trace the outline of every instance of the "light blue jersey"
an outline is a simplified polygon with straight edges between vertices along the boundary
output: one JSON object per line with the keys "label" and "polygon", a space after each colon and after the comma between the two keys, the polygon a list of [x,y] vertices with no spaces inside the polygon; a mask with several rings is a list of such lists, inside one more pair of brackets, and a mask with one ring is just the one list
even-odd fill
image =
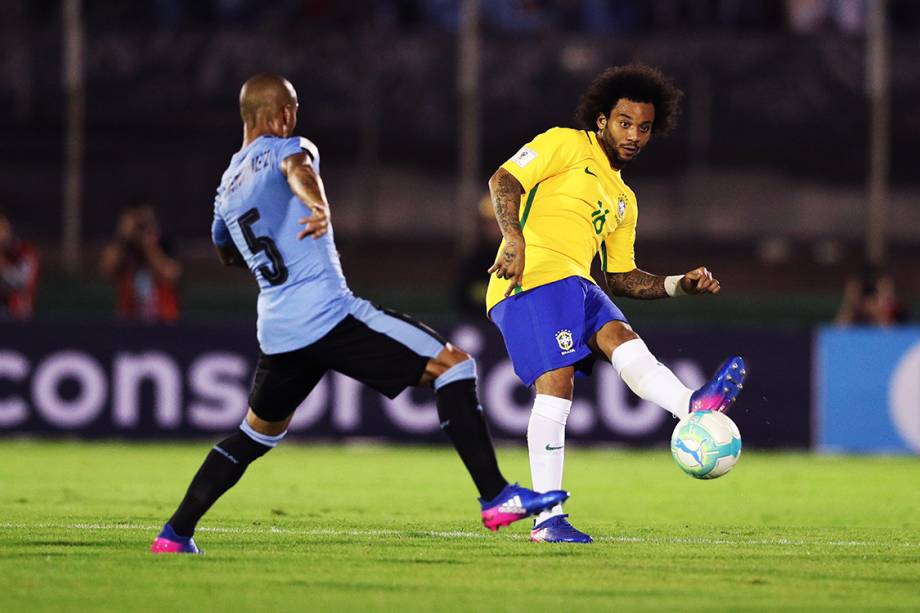
{"label": "light blue jersey", "polygon": [[324,336],[354,309],[356,300],[347,286],[334,242],[332,227],[320,239],[306,238],[298,241],[297,234],[303,229],[297,220],[312,213],[294,194],[281,170],[281,163],[286,158],[305,151],[311,159],[314,170],[319,174],[319,154],[315,144],[304,138],[287,138],[261,136],[235,154],[223,175],[215,197],[212,239],[219,246],[233,242],[259,283],[257,334],[261,350],[267,354],[283,353],[310,345]]}

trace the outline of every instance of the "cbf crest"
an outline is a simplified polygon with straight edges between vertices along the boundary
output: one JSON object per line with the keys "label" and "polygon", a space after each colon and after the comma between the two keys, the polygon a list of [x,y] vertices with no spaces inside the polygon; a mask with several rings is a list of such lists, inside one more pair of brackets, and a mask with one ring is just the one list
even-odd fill
{"label": "cbf crest", "polygon": [[574,343],[571,331],[567,329],[562,329],[555,334],[555,338],[563,356],[574,352]]}
{"label": "cbf crest", "polygon": [[617,216],[618,222],[622,222],[626,211],[627,206],[627,202],[626,198],[623,194],[619,194],[617,202]]}

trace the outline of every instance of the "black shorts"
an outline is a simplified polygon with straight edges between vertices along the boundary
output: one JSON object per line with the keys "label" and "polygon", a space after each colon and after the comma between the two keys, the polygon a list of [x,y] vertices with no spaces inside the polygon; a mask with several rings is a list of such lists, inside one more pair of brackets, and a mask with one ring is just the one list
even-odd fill
{"label": "black shorts", "polygon": [[318,341],[301,349],[279,354],[260,354],[249,402],[254,413],[263,420],[274,422],[281,421],[290,416],[317,384],[327,371],[332,370],[356,379],[390,398],[394,398],[406,388],[418,384],[430,359],[439,353],[446,343],[445,339],[428,327],[408,316],[376,307],[362,300],[363,306],[353,314],[349,315]]}

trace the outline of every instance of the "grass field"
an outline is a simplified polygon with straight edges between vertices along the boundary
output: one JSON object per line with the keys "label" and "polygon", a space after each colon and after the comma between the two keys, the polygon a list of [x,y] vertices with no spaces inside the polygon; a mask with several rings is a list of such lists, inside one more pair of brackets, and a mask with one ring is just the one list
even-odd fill
{"label": "grass field", "polygon": [[[206,556],[152,556],[146,551],[161,522],[170,514],[207,449],[207,444],[153,445],[15,442],[0,442],[0,611],[126,611],[149,610],[233,611],[454,610],[534,611],[637,610],[920,610],[920,463],[914,458],[855,458],[746,452],[734,473],[713,482],[697,482],[680,474],[665,450],[638,452],[569,449],[566,457],[567,486],[574,494],[567,507],[576,525],[598,539],[590,546],[532,544],[524,521],[495,535],[481,528],[472,486],[450,449],[284,445],[251,467],[244,480],[207,515],[196,537]],[[506,476],[526,480],[526,451],[517,447],[499,451]]]}

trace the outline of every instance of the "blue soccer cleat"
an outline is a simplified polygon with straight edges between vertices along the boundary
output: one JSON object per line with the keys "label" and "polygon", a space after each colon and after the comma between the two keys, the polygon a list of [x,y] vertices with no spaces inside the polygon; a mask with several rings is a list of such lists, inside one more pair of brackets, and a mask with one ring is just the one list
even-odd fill
{"label": "blue soccer cleat", "polygon": [[531,532],[530,540],[534,542],[547,542],[556,543],[560,542],[571,543],[592,543],[593,539],[588,535],[578,530],[571,525],[567,519],[568,514],[564,514],[554,516],[534,526]]}
{"label": "blue soccer cleat", "polygon": [[177,535],[171,526],[167,523],[153,542],[150,549],[151,553],[172,553],[203,554],[196,545],[192,537],[184,537]]}
{"label": "blue soccer cleat", "polygon": [[689,411],[693,412],[706,410],[720,412],[726,412],[735,401],[743,388],[743,383],[747,375],[744,361],[739,355],[726,360],[709,381],[691,395]]}
{"label": "blue soccer cleat", "polygon": [[515,484],[507,484],[497,497],[490,501],[479,499],[482,509],[482,521],[485,527],[496,532],[500,527],[509,525],[514,522],[539,513],[560,504],[569,497],[569,493],[561,490],[556,490],[544,493],[539,493]]}

